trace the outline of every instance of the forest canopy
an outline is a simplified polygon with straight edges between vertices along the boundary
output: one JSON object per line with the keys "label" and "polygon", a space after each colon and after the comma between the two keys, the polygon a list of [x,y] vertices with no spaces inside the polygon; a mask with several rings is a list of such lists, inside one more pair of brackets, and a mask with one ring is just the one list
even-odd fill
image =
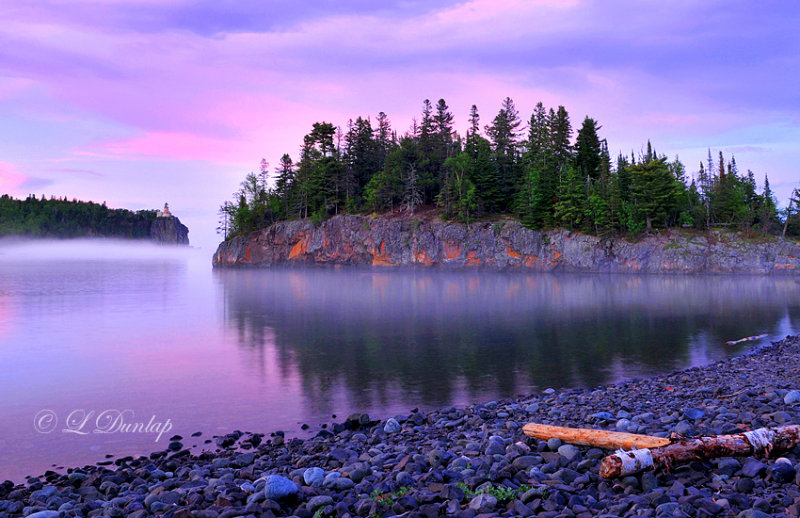
{"label": "forest canopy", "polygon": [[128,238],[144,238],[149,237],[151,222],[157,218],[157,211],[151,210],[134,212],[123,209],[110,209],[104,204],[52,197],[48,199],[43,195],[38,199],[32,194],[22,201],[5,194],[0,197],[0,236],[54,237],[59,238],[92,237],[98,236]]}
{"label": "forest canopy", "polygon": [[[709,148],[708,158],[690,178],[683,163],[658,153],[649,141],[640,153],[610,158],[608,142],[600,136],[601,124],[587,116],[575,132],[565,107],[549,108],[538,102],[529,118],[523,121],[512,99],[506,98],[490,123],[483,126],[476,105],[471,106],[468,129],[463,136],[454,130],[454,116],[443,98],[434,105],[425,99],[421,114],[400,137],[385,113],[349,120],[344,129],[327,122],[316,122],[303,140],[297,162],[285,153],[272,172],[264,159],[258,173],[248,174],[231,201],[220,206],[220,231],[226,238],[251,232],[280,220],[309,218],[318,223],[338,213],[386,212],[401,209],[412,213],[420,206],[439,206],[444,217],[466,222],[495,215],[513,215],[530,228],[542,229],[559,227],[602,235],[637,234],[657,228],[680,227],[707,229],[719,226],[764,234],[780,232],[781,223],[767,175],[759,192],[753,171],[739,172],[735,157],[713,156]],[[792,219],[790,233],[800,230]]]}

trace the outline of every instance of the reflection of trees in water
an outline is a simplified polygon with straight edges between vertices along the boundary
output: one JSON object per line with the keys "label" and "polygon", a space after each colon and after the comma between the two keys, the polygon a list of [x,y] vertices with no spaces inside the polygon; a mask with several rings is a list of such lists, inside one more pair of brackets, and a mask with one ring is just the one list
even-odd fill
{"label": "reflection of trees in water", "polygon": [[298,372],[310,401],[321,397],[341,383],[359,407],[385,404],[400,395],[424,404],[446,404],[462,384],[470,397],[514,396],[537,387],[575,385],[593,386],[618,378],[620,366],[630,376],[687,366],[701,334],[712,346],[711,357],[720,357],[740,349],[725,349],[724,341],[762,332],[772,332],[786,314],[796,325],[800,306],[798,282],[788,279],[742,277],[571,276],[429,272],[364,273],[323,270],[282,270],[274,271],[219,271],[224,293],[228,326],[238,329],[241,346],[262,349],[273,342],[283,376]]}

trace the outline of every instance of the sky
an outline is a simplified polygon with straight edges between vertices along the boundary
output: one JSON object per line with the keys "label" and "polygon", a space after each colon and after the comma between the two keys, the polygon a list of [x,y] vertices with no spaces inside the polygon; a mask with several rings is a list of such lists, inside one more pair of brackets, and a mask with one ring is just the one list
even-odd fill
{"label": "sky", "polygon": [[302,139],[315,122],[326,121],[346,128],[348,119],[386,112],[399,134],[406,132],[426,99],[445,99],[455,116],[457,129],[463,134],[471,104],[477,104],[483,125],[492,121],[505,97],[511,97],[525,120],[539,100],[547,107],[565,106],[576,130],[587,115],[597,120],[613,154],[639,152],[650,138],[657,152],[680,158],[691,175],[710,150],[735,156],[740,171],[753,170],[761,188],[766,173],[782,207],[794,187],[800,186],[800,32],[800,3],[783,1],[517,0],[328,0],[285,2],[273,0],[0,0],[0,194],[66,196],[134,210],[161,208],[165,202],[190,229],[191,244],[213,251],[217,244],[217,210],[264,157],[274,168],[283,152],[296,159]]}

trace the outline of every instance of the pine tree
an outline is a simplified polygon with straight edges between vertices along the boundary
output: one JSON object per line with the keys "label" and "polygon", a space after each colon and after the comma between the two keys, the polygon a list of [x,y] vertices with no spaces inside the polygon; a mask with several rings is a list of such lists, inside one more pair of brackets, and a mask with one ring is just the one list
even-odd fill
{"label": "pine tree", "polygon": [[555,157],[559,164],[560,169],[563,169],[565,164],[571,159],[572,149],[570,144],[572,131],[571,125],[568,114],[564,106],[559,106],[556,112],[551,109],[549,113],[549,124],[552,140],[551,148]]}
{"label": "pine tree", "polygon": [[769,184],[768,176],[765,173],[764,188],[760,201],[759,199],[759,218],[763,234],[767,234],[772,223],[776,218],[776,205],[774,197]]}
{"label": "pine tree", "polygon": [[475,193],[475,187],[469,179],[469,170],[472,162],[468,153],[463,152],[456,156],[448,158],[445,162],[447,174],[439,199],[440,205],[444,207],[446,215],[453,216],[460,221],[468,223],[477,207],[477,201]]}
{"label": "pine tree", "polygon": [[585,223],[587,211],[587,197],[585,181],[581,177],[577,170],[572,165],[567,165],[558,190],[558,200],[554,206],[554,216],[556,221],[570,229],[580,229]]}
{"label": "pine tree", "polygon": [[530,118],[528,138],[525,143],[526,151],[522,160],[523,173],[516,201],[516,212],[524,224],[532,228],[541,228],[553,224],[553,205],[556,201],[559,184],[556,163],[552,150],[552,138],[549,118],[543,104],[538,102]]}
{"label": "pine tree", "polygon": [[474,160],[477,156],[477,146],[476,142],[479,135],[480,128],[479,125],[480,118],[478,112],[477,106],[473,104],[471,107],[469,116],[470,126],[467,131],[466,144],[466,150]]}
{"label": "pine tree", "polygon": [[453,144],[453,128],[454,118],[447,105],[444,99],[440,99],[437,104],[436,113],[433,118],[433,130],[437,138],[437,153],[442,157],[446,158],[451,156]]}
{"label": "pine tree", "polygon": [[377,163],[378,169],[382,169],[385,165],[386,159],[389,152],[395,144],[394,136],[388,116],[382,110],[377,117],[377,121],[378,125],[376,129],[377,159]]}
{"label": "pine tree", "polygon": [[575,148],[575,161],[576,167],[580,175],[585,178],[597,179],[601,173],[602,158],[600,141],[597,134],[599,127],[594,119],[586,117],[581,128],[578,133]]}
{"label": "pine tree", "polygon": [[288,154],[284,154],[280,160],[280,164],[276,169],[277,178],[276,181],[276,194],[281,203],[280,204],[282,208],[281,217],[287,219],[291,218],[290,209],[292,205],[292,186],[295,178],[294,165],[291,158]]}
{"label": "pine tree", "polygon": [[499,196],[491,200],[492,205],[503,211],[508,210],[511,199],[518,181],[518,176],[515,170],[517,159],[519,131],[521,121],[512,99],[507,97],[503,102],[502,107],[491,124],[484,129],[491,140],[500,181],[500,187]]}
{"label": "pine tree", "polygon": [[677,207],[678,197],[675,180],[666,163],[666,158],[662,157],[650,161],[633,165],[628,168],[631,173],[632,179],[631,201],[639,212],[644,216],[647,230],[652,232],[654,220],[660,220],[666,227],[670,213]]}

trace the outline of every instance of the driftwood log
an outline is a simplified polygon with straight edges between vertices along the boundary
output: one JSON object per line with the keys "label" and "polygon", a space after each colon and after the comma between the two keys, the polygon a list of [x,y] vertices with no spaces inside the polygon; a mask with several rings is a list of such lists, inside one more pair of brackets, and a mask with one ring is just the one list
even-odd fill
{"label": "driftwood log", "polygon": [[668,467],[674,464],[695,461],[701,461],[713,458],[754,455],[775,453],[789,450],[800,443],[800,425],[789,425],[772,429],[762,428],[753,431],[736,434],[679,439],[668,445],[652,449],[646,448],[627,451],[620,451],[603,459],[600,470],[600,476],[604,478],[614,478],[629,475],[649,468]]}
{"label": "driftwood log", "polygon": [[569,444],[600,447],[606,449],[630,449],[655,448],[669,445],[672,441],[666,438],[594,429],[582,429],[556,426],[534,423],[529,423],[523,426],[523,433],[528,436],[546,440],[552,438],[557,438]]}
{"label": "driftwood log", "polygon": [[759,334],[761,335],[750,336],[742,338],[737,340],[729,341],[726,342],[726,345],[734,345],[745,342],[758,340],[764,338],[768,336],[767,334]]}

